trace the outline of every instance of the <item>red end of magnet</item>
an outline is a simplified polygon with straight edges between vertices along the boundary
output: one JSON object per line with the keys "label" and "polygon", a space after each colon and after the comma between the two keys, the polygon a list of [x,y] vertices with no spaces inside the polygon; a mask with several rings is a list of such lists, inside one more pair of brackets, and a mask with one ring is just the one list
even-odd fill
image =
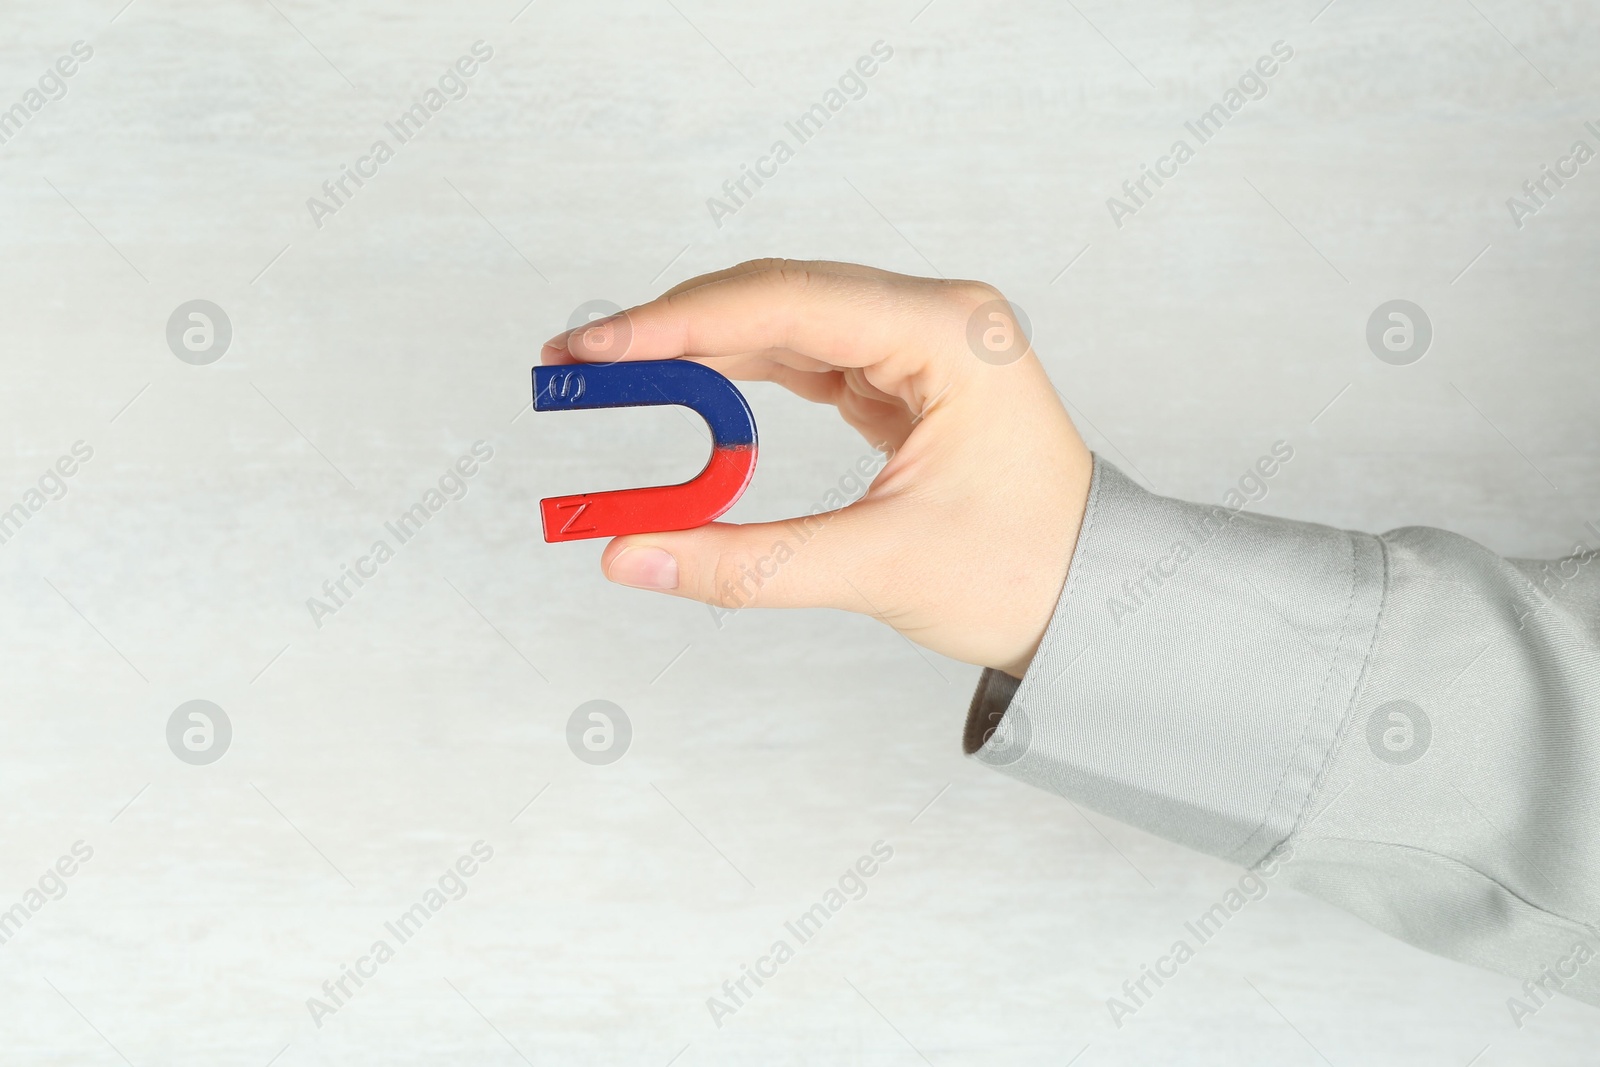
{"label": "red end of magnet", "polygon": [[754,445],[715,449],[703,471],[695,478],[679,485],[647,487],[547,498],[540,501],[544,540],[551,543],[630,534],[690,529],[712,521],[724,514],[746,489],[753,475],[758,449]]}

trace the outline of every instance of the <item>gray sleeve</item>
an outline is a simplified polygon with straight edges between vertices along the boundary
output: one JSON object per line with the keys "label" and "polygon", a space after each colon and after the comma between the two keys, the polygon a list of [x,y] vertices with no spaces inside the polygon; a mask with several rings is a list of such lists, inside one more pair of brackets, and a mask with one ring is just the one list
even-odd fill
{"label": "gray sleeve", "polygon": [[1200,851],[1258,870],[1346,909],[1384,931],[1428,950],[1524,979],[1600,1005],[1600,862],[1600,564],[1593,551],[1550,563],[1504,559],[1462,536],[1409,527],[1376,536],[1168,499],[1146,492],[1097,455],[1089,502],[1068,577],[1041,647],[1022,681],[986,670],[967,720],[965,750],[1008,774]]}

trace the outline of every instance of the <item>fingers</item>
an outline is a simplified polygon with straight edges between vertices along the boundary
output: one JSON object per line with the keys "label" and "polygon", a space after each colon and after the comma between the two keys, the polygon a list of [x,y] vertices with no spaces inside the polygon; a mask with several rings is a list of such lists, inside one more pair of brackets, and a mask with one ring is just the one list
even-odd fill
{"label": "fingers", "polygon": [[[541,362],[545,364],[570,364],[578,361],[569,349],[569,340],[574,333],[582,334],[594,326],[602,327],[617,316],[609,316],[604,319],[595,320],[582,326],[565,329],[543,344]],[[671,297],[683,291],[723,279],[757,271],[781,261],[775,260],[750,260],[734,266],[703,274],[679,283],[662,294],[662,298]],[[597,333],[592,340],[579,344],[585,355],[593,358],[602,347],[606,350],[600,357],[608,361],[616,357],[610,350],[618,344],[615,337]]]}
{"label": "fingers", "polygon": [[[633,336],[628,359],[658,359],[682,356],[732,356],[772,348],[787,348],[837,367],[862,367],[880,360],[885,352],[903,346],[905,339],[898,320],[900,311],[876,291],[878,283],[788,267],[754,271],[730,276],[643,304],[628,313]],[[588,352],[586,333],[572,336],[570,350],[581,359]]]}
{"label": "fingers", "polygon": [[552,340],[547,360],[617,360],[616,330],[626,329],[629,338],[620,359],[641,360],[675,358],[718,359],[717,368],[732,377],[764,378],[773,363],[802,370],[829,368],[861,370],[874,388],[920,411],[924,400],[945,390],[958,374],[970,372],[971,359],[963,359],[968,318],[974,309],[995,295],[992,289],[972,283],[947,283],[831,264],[747,264],[676,290],[624,313],[625,325],[595,323]]}
{"label": "fingers", "polygon": [[861,590],[875,584],[868,576],[881,573],[873,545],[882,544],[883,506],[865,501],[837,510],[779,522],[742,525],[715,523],[690,530],[623,537],[613,540],[602,555],[602,569],[610,581],[691,599],[728,611],[749,607],[838,607],[856,611],[869,610]]}
{"label": "fingers", "polygon": [[725,268],[703,274],[683,281],[673,286],[662,295],[669,296],[715,281],[767,268],[781,261],[773,259],[760,259],[746,261],[729,268]]}
{"label": "fingers", "polygon": [[680,282],[667,291],[668,296],[728,277],[787,267],[803,267],[817,272],[864,278],[883,278],[904,281],[921,281],[913,276],[897,274],[865,265],[833,261],[796,261],[779,258],[765,258],[746,261],[735,266],[711,272]]}
{"label": "fingers", "polygon": [[873,445],[888,443],[898,449],[912,430],[913,417],[905,405],[895,398],[881,392],[863,380],[859,371],[799,371],[785,366],[772,366],[764,378],[784,387],[794,394],[809,401],[834,406],[846,422]]}
{"label": "fingers", "polygon": [[[828,261],[796,261],[768,258],[746,261],[735,266],[703,274],[683,281],[666,291],[660,299],[671,298],[690,290],[723,280],[761,272],[786,270],[808,270],[815,273],[868,280],[892,281],[904,284],[915,283],[933,284],[928,280],[881,270],[863,265]],[[568,350],[568,337],[574,333],[585,331],[596,322],[565,330],[545,343],[546,363],[565,363],[573,361]],[[801,364],[790,362],[794,367]]]}

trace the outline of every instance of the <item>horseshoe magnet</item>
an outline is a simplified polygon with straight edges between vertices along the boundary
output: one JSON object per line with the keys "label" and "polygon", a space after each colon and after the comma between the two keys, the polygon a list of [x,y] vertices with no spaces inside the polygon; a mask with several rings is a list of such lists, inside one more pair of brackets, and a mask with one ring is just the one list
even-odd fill
{"label": "horseshoe magnet", "polygon": [[679,359],[614,363],[540,366],[533,368],[534,411],[679,405],[691,408],[705,420],[711,432],[714,447],[705,468],[695,478],[683,483],[545,498],[540,501],[544,540],[549,543],[628,534],[688,529],[708,523],[725,513],[743,493],[752,478],[757,452],[757,434],[753,415],[743,395],[728,379],[705,365]]}

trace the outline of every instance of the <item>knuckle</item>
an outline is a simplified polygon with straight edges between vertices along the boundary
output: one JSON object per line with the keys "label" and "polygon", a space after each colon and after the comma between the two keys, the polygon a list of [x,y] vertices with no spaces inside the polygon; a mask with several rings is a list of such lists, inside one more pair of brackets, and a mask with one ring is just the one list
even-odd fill
{"label": "knuckle", "polygon": [[765,258],[749,261],[743,265],[750,268],[750,272],[758,278],[778,288],[805,288],[813,281],[815,274],[812,263],[783,258]]}
{"label": "knuckle", "polygon": [[775,269],[776,278],[784,285],[796,288],[806,288],[811,282],[813,275],[807,265],[794,261],[785,261]]}
{"label": "knuckle", "polygon": [[686,289],[670,291],[659,296],[653,303],[656,307],[670,313],[680,311],[686,307],[692,306],[693,290]]}
{"label": "knuckle", "polygon": [[947,293],[956,305],[964,309],[971,309],[990,302],[1005,299],[1003,293],[992,284],[980,281],[968,280],[956,280],[948,283]]}
{"label": "knuckle", "polygon": [[711,588],[701,590],[702,599],[716,607],[730,609],[748,606],[755,600],[762,583],[751,554],[742,550],[730,550],[721,554],[710,573]]}
{"label": "knuckle", "polygon": [[725,554],[719,558],[710,575],[711,583],[710,588],[702,590],[702,599],[713,606],[724,609],[738,608],[748,601],[749,596],[742,592],[739,586],[740,572],[739,561],[731,554]]}
{"label": "knuckle", "polygon": [[788,261],[777,257],[762,257],[742,261],[734,270],[740,273],[759,273],[768,272],[782,267]]}

